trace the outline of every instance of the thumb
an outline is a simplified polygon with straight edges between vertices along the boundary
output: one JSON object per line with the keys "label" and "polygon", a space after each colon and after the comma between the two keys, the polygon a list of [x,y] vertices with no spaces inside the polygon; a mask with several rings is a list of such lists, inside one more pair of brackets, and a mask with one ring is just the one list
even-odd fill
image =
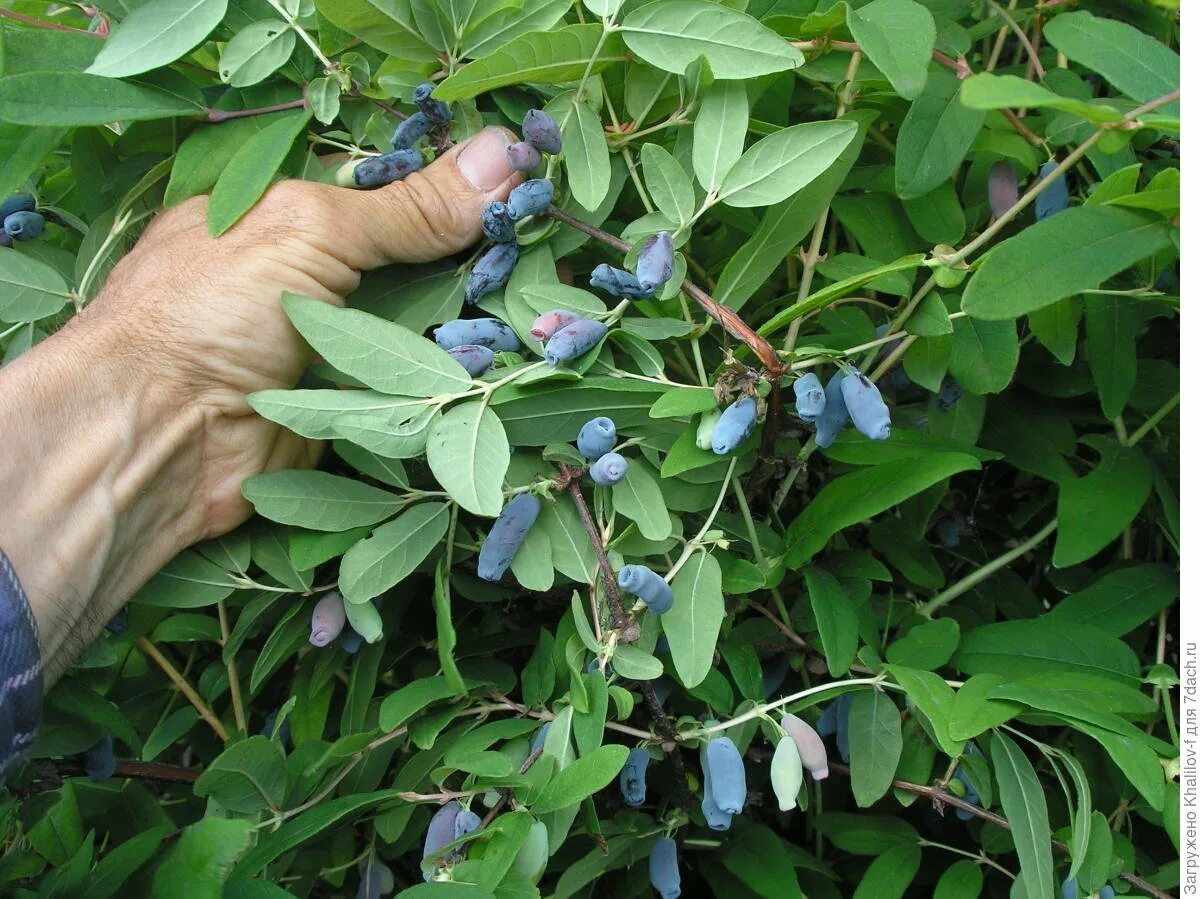
{"label": "thumb", "polygon": [[481,239],[481,217],[484,207],[493,200],[502,199],[525,177],[510,166],[505,150],[514,137],[501,127],[489,127],[448,151],[427,167],[379,189],[367,191],[344,190],[345,215],[342,219],[350,231],[357,232],[356,248],[362,256],[354,267],[367,270],[395,262],[424,262],[438,259],[466,248]]}

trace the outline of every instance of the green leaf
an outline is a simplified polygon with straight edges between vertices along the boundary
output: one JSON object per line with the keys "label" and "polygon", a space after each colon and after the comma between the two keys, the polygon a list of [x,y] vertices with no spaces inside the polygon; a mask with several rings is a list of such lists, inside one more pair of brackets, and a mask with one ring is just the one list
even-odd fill
{"label": "green leaf", "polygon": [[953,618],[940,618],[914,626],[903,636],[895,640],[888,646],[887,655],[889,663],[932,671],[936,670],[948,662],[958,645],[960,634],[959,624]]}
{"label": "green leaf", "polygon": [[151,895],[153,899],[171,899],[180,895],[180,885],[185,883],[189,899],[222,899],[223,888],[237,860],[251,845],[255,831],[253,821],[208,817],[186,828],[155,873]]}
{"label": "green leaf", "polygon": [[837,578],[816,566],[807,566],[804,571],[805,585],[821,639],[821,644],[830,673],[837,678],[847,673],[858,646],[858,615]]}
{"label": "green leaf", "polygon": [[540,815],[570,807],[597,793],[614,780],[624,765],[629,753],[628,747],[617,745],[605,745],[584,756],[555,775],[533,802],[531,809],[535,814]]}
{"label": "green leaf", "polygon": [[1028,314],[1028,322],[1030,330],[1040,343],[1063,365],[1071,365],[1075,358],[1080,322],[1084,307],[1079,297],[1068,297],[1045,306]]}
{"label": "green leaf", "polygon": [[1032,764],[1016,744],[1002,733],[995,733],[991,743],[991,753],[1002,808],[1010,823],[1026,893],[1031,899],[1055,899],[1051,837],[1045,795]]}
{"label": "green leaf", "polygon": [[902,745],[900,713],[895,704],[881,688],[852,694],[849,716],[849,744],[851,764],[851,788],[859,808],[869,807],[889,792],[900,759]]}
{"label": "green leaf", "polygon": [[716,560],[707,553],[701,552],[692,555],[676,575],[671,584],[675,600],[670,610],[660,618],[670,646],[672,660],[684,687],[695,687],[703,681],[712,667],[713,654],[725,612],[724,598],[721,589],[721,569]]}
{"label": "green leaf", "polygon": [[552,31],[537,31],[518,36],[485,56],[466,65],[438,85],[435,96],[446,101],[466,99],[497,88],[517,83],[540,84],[556,84],[579,79],[587,70],[594,74],[626,58],[620,36],[614,33],[605,34],[600,24],[569,25]]}
{"label": "green leaf", "polygon": [[433,343],[398,325],[357,310],[338,308],[320,301],[295,295],[286,295],[283,301],[284,308],[293,324],[310,345],[330,364],[354,378],[382,392],[409,396],[430,397],[445,393],[457,393],[470,386],[470,379],[460,364]]}
{"label": "green leaf", "polygon": [[236,87],[244,87],[256,84],[265,79],[287,62],[296,44],[296,32],[280,20],[268,20],[253,23],[239,31],[225,46],[220,58],[219,72],[222,81]]}
{"label": "green leaf", "polygon": [[307,109],[277,113],[277,118],[246,141],[231,158],[218,178],[207,206],[208,232],[215,237],[230,229],[259,199],[270,185],[278,169],[288,154],[296,138],[308,124],[312,112]]}
{"label": "green leaf", "polygon": [[368,390],[310,389],[293,390],[270,390],[257,392],[248,397],[249,405],[262,417],[282,425],[302,436],[314,439],[329,439],[339,436],[334,423],[346,413],[387,414],[389,420],[395,423],[405,422],[432,407],[426,399],[389,395]]}
{"label": "green leaf", "polygon": [[563,159],[567,168],[572,195],[585,210],[593,211],[599,207],[607,193],[611,176],[611,167],[608,148],[599,116],[587,103],[577,100],[572,102],[569,112],[563,124]]}
{"label": "green leaf", "polygon": [[1015,318],[1087,289],[1098,287],[1106,280],[1169,245],[1169,230],[1167,224],[1134,211],[1110,206],[1073,207],[1022,230],[987,254],[968,283],[962,298],[962,310],[974,318],[996,320]]}
{"label": "green leaf", "polygon": [[816,830],[828,837],[837,848],[854,855],[877,856],[896,846],[916,844],[920,837],[914,827],[906,821],[891,815],[887,816],[840,812],[827,812],[814,818],[813,825]]}
{"label": "green leaf", "polygon": [[890,664],[886,667],[911,701],[928,719],[940,748],[952,758],[962,754],[964,742],[953,737],[950,728],[955,693],[943,678],[932,672]]}
{"label": "green leaf", "polygon": [[91,125],[100,126],[119,121],[141,121],[200,114],[204,110],[194,103],[174,94],[154,88],[120,81],[98,75],[73,72],[36,72],[0,77],[0,120],[20,125],[73,127]]}
{"label": "green leaf", "polygon": [[510,459],[509,445],[504,426],[493,410],[481,399],[457,405],[436,420],[430,429],[427,445],[427,460],[433,475],[454,500],[470,513],[491,517],[499,516],[503,503],[503,481]]}
{"label": "green leaf", "polygon": [[1136,382],[1138,364],[1136,340],[1142,321],[1142,314],[1137,301],[1127,301],[1123,296],[1089,295],[1084,297],[1084,317],[1088,351],[1088,364],[1097,388],[1102,410],[1106,418],[1113,421],[1121,414],[1130,398]]}
{"label": "green leaf", "polygon": [[242,486],[243,495],[252,503],[259,514],[274,521],[322,531],[342,531],[354,527],[373,524],[390,516],[402,507],[401,497],[358,481],[320,471],[282,470],[248,478]]}
{"label": "green leaf", "polygon": [[509,6],[497,4],[500,8],[494,12],[481,16],[472,16],[464,44],[463,57],[476,58],[492,52],[519,35],[549,31],[563,16],[571,6],[570,0],[528,0],[519,4]]}
{"label": "green leaf", "polygon": [[868,4],[848,11],[847,22],[854,40],[859,44],[865,56],[883,72],[899,95],[909,100],[917,99],[925,87],[937,30],[934,19],[927,8],[914,0],[873,0]]}
{"label": "green leaf", "polygon": [[265,736],[255,735],[231,745],[207,765],[194,787],[197,795],[211,798],[229,811],[241,814],[258,812],[266,808],[278,809],[283,803],[287,782],[284,752],[279,743]]}
{"label": "green leaf", "polygon": [[[1087,11],[1076,11],[1057,16],[1047,22],[1043,33],[1048,42],[1073,62],[1095,71],[1119,90],[1139,102],[1147,102],[1180,88],[1180,60],[1178,54],[1163,43],[1141,32],[1131,25],[1114,19],[1100,18]],[[1159,109],[1164,114],[1178,115],[1180,103],[1176,102]]]}
{"label": "green leaf", "polygon": [[832,121],[803,123],[777,131],[758,141],[734,163],[723,180],[718,191],[722,202],[732,207],[751,207],[772,205],[782,201],[807,185],[835,164],[839,156],[854,139],[857,129],[854,122]]}
{"label": "green leaf", "polygon": [[789,548],[787,559],[789,567],[797,567],[818,553],[834,535],[845,528],[866,520],[957,473],[981,468],[978,459],[962,453],[931,453],[920,459],[906,459],[882,464],[841,476],[828,483],[789,526],[787,535]]}
{"label": "green leaf", "polygon": [[160,850],[164,840],[170,832],[170,827],[156,827],[131,837],[110,850],[97,863],[88,876],[86,885],[79,894],[84,899],[107,899],[116,894],[132,875]]}
{"label": "green leaf", "polygon": [[1111,571],[1083,589],[1064,598],[1050,610],[1049,618],[1089,625],[1116,637],[1125,635],[1170,606],[1179,596],[1179,578],[1169,566],[1157,563],[1145,563]]}
{"label": "green leaf", "polygon": [[[774,830],[747,819],[738,823],[743,825],[722,848],[721,859],[725,867],[750,889],[750,894],[773,899],[804,899],[788,846]],[[733,891],[722,891],[713,883],[714,895],[728,895]],[[742,890],[732,895],[750,895]]]}
{"label": "green leaf", "polygon": [[1126,644],[1090,626],[1042,618],[1006,621],[979,626],[964,633],[952,664],[967,674],[993,673],[1015,678],[1032,675],[1053,676],[1060,672],[1074,672],[1112,678],[1128,683],[1139,676],[1140,665],[1136,656]]}
{"label": "green leaf", "polygon": [[339,588],[348,603],[363,603],[383,593],[410,575],[442,540],[449,525],[449,510],[442,503],[423,503],[405,511],[395,519],[375,529],[370,537],[360,541],[348,550],[342,558],[338,578]]}
{"label": "green leaf", "polygon": [[919,845],[904,845],[893,847],[885,851],[867,867],[853,894],[853,899],[902,899],[920,867],[921,857],[921,849]]}
{"label": "green leaf", "polygon": [[975,109],[991,110],[1009,108],[1037,108],[1044,107],[1069,112],[1096,123],[1121,121],[1122,113],[1110,106],[1096,104],[1056,94],[1041,84],[1013,75],[995,75],[985,71],[964,80],[960,93],[962,105]]}
{"label": "green leaf", "polygon": [[959,103],[960,82],[950,73],[934,72],[929,75],[925,89],[913,102],[900,127],[897,137],[895,180],[897,194],[903,200],[925,195],[950,178],[964,159],[983,123],[985,112],[971,109]]}
{"label": "green leaf", "polygon": [[37,128],[0,123],[0,196],[7,196],[22,185],[37,169],[46,155],[61,142],[66,132],[60,128]]}
{"label": "green leaf", "polygon": [[1094,437],[1088,439],[1101,453],[1101,463],[1084,477],[1060,481],[1057,513],[1059,522],[1053,556],[1054,565],[1061,568],[1077,564],[1091,558],[1119,536],[1127,525],[1136,517],[1149,497],[1153,482],[1153,469],[1146,457],[1137,448],[1123,447],[1108,439]]}
{"label": "green leaf", "polygon": [[991,689],[1007,680],[1002,674],[985,673],[971,677],[956,691],[950,710],[949,732],[951,739],[958,741],[970,739],[1013,718],[1022,711],[1020,704],[990,699]]}
{"label": "green leaf", "polygon": [[339,29],[357,37],[386,54],[415,64],[434,61],[434,50],[414,22],[410,3],[380,2],[373,0],[317,0],[316,6],[321,15]]}
{"label": "green leaf", "polygon": [[692,167],[701,186],[708,192],[716,191],[730,169],[742,154],[749,120],[749,107],[745,84],[740,81],[721,81],[713,84],[702,99],[693,131],[692,148]]}
{"label": "green leaf", "polygon": [[942,874],[939,879],[933,895],[933,899],[978,899],[983,887],[983,877],[981,866],[972,860],[962,859],[949,866]]}
{"label": "green leaf", "polygon": [[612,663],[614,669],[620,676],[635,680],[653,680],[663,675],[663,663],[655,656],[633,645],[618,645],[615,650]]}
{"label": "green leaf", "polygon": [[689,223],[695,211],[695,196],[691,179],[677,160],[658,144],[644,144],[641,153],[641,162],[646,186],[654,203],[673,223],[681,225]]}
{"label": "green leaf", "polygon": [[175,61],[198,45],[224,19],[228,0],[149,0],[136,6],[108,35],[101,50],[86,71],[91,74],[117,78],[140,74]]}
{"label": "green leaf", "polygon": [[0,249],[0,322],[31,322],[52,315],[62,309],[70,301],[71,294],[66,282],[56,269],[20,251],[13,249]]}
{"label": "green leaf", "polygon": [[658,0],[635,9],[623,19],[620,30],[630,50],[650,64],[675,74],[684,74],[690,64],[702,55],[706,59],[715,80],[744,79],[797,68],[804,63],[803,53],[751,16],[706,0]]}
{"label": "green leaf", "polygon": [[631,459],[626,477],[613,486],[613,501],[615,510],[635,523],[643,537],[648,540],[664,540],[670,537],[672,528],[670,516],[655,474],[645,462],[639,459]]}
{"label": "green leaf", "polygon": [[248,139],[274,120],[271,115],[240,118],[218,124],[199,126],[190,133],[177,150],[163,202],[165,206],[173,206],[192,196],[204,193],[211,189],[228,163]]}
{"label": "green leaf", "polygon": [[1012,320],[988,321],[964,317],[954,320],[950,339],[949,372],[968,393],[979,395],[1002,392],[1011,382],[1016,371],[1019,353],[1019,344],[1016,326]]}

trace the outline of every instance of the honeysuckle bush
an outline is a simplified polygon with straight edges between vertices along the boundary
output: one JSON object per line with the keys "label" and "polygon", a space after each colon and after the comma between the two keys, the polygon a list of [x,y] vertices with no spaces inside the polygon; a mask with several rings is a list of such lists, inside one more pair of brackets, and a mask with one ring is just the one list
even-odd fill
{"label": "honeysuckle bush", "polygon": [[[276,178],[335,179],[322,155],[384,153],[417,84],[433,82],[453,121],[417,144],[426,160],[491,123],[518,131],[528,109],[544,109],[562,129],[562,148],[529,175],[552,181],[554,207],[517,225],[518,262],[506,285],[465,308],[464,290],[479,250],[432,265],[371,272],[343,310],[293,295],[280,302],[319,358],[297,389],[252,395],[257,413],[331,446],[319,471],[277,471],[244,484],[258,516],[231,535],[187,550],[157,575],[48,696],[44,725],[30,762],[1,797],[3,891],[19,896],[641,896],[672,892],[671,837],[684,896],[1053,897],[1069,879],[1079,892],[1167,896],[1179,885],[1173,605],[1178,595],[1178,3],[938,0],[624,0],[316,0],[103,0],[87,7],[20,1],[1,7],[0,193],[32,193],[49,224],[38,238],[0,249],[0,340],[10,361],[87,303],[157,209],[205,192],[214,236],[234,225]],[[817,440],[795,413],[794,379],[856,371],[883,390],[892,426]],[[431,340],[433,327],[477,314],[504,320],[522,341],[474,378]],[[702,814],[702,752],[727,737],[745,760],[744,807],[719,831]],[[588,285],[598,264],[634,272],[640,247],[665,231],[677,250],[673,277],[651,297],[618,299]],[[534,495],[539,515],[499,582],[477,577],[477,552],[506,501]],[[551,368],[529,325],[555,309],[608,324],[605,340],[581,357]],[[612,487],[595,485],[574,439],[594,417],[611,418],[628,474]],[[710,449],[714,412],[746,397],[759,407],[753,434],[726,456]],[[675,601],[660,617],[620,589],[614,574],[629,563],[667,578]],[[819,782],[796,766],[821,750],[803,727],[822,716],[831,773]],[[115,746],[116,775],[105,781],[104,739]]]}

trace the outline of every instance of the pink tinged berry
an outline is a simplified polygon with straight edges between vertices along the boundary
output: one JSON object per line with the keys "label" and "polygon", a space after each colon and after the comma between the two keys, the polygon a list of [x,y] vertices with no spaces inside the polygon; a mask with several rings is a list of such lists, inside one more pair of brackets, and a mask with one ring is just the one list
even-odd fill
{"label": "pink tinged berry", "polygon": [[816,730],[805,721],[791,714],[784,714],[780,723],[787,734],[795,744],[804,767],[810,773],[814,780],[822,780],[827,778],[829,773],[827,752],[823,740]]}
{"label": "pink tinged berry", "polygon": [[313,608],[309,642],[315,647],[325,647],[340,635],[346,623],[346,613],[342,596],[336,592],[330,592],[320,599]]}
{"label": "pink tinged berry", "polygon": [[590,319],[580,319],[563,327],[551,337],[545,346],[545,358],[548,365],[552,368],[582,356],[599,344],[607,332],[607,326],[602,322]]}
{"label": "pink tinged berry", "polygon": [[577,321],[581,318],[577,314],[564,310],[553,310],[536,317],[530,329],[531,336],[538,340],[546,340],[570,323]]}
{"label": "pink tinged berry", "polygon": [[506,153],[510,166],[518,171],[527,172],[533,171],[540,163],[541,155],[538,149],[526,141],[509,144],[506,149]]}
{"label": "pink tinged berry", "polygon": [[989,204],[992,215],[998,218],[1008,212],[1017,202],[1019,198],[1019,190],[1016,171],[1013,165],[1006,161],[994,164],[989,171],[988,186],[988,192]]}
{"label": "pink tinged berry", "polygon": [[789,811],[796,808],[796,799],[803,784],[803,765],[797,746],[791,737],[785,734],[776,745],[770,768],[770,779],[780,811]]}

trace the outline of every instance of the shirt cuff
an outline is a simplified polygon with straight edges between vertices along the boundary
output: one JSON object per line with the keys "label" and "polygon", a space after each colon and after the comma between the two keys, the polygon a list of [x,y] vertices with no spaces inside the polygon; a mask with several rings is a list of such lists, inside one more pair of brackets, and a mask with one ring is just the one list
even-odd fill
{"label": "shirt cuff", "polygon": [[0,550],[0,786],[19,763],[35,737],[41,714],[43,687],[43,674],[36,622],[26,596],[7,556]]}

